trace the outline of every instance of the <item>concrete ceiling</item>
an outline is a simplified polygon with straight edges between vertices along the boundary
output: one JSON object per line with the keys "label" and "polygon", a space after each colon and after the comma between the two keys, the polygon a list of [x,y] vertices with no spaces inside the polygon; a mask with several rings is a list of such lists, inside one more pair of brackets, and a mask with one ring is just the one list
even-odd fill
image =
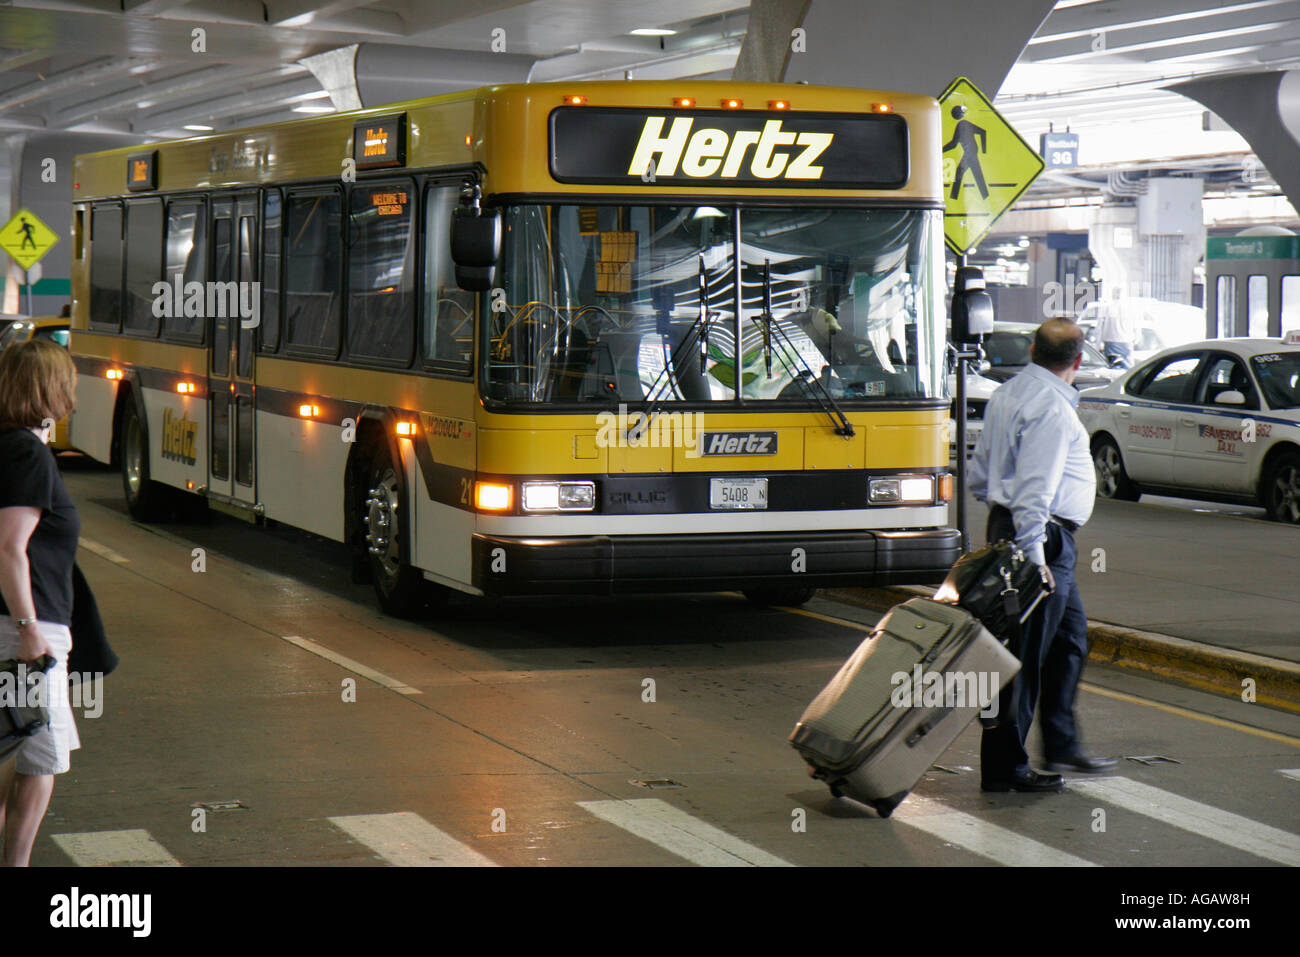
{"label": "concrete ceiling", "polygon": [[[728,77],[744,36],[748,5],[732,0],[503,0],[45,0],[0,0],[0,133],[67,130],[122,133],[141,139],[186,135],[186,125],[223,129],[279,121],[330,108],[330,101],[302,58],[359,42],[478,52],[489,58],[495,41],[508,52],[535,58],[530,79]],[[1136,138],[1176,119],[1200,124],[1201,106],[1159,87],[1193,77],[1300,66],[1300,0],[1062,0],[1026,49],[998,96],[998,106],[1030,140],[1049,125],[1070,123],[1075,131],[1129,124]],[[673,27],[677,35],[660,38],[628,35],[634,28]]]}

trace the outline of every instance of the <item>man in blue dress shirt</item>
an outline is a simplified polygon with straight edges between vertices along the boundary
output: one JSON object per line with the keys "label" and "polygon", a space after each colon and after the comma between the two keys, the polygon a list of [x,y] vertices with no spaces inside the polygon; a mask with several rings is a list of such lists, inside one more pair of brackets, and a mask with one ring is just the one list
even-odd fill
{"label": "man in blue dress shirt", "polygon": [[1031,769],[1024,745],[1038,699],[1042,704],[1041,724],[1048,772],[1096,773],[1113,768],[1115,760],[1088,757],[1082,750],[1074,716],[1075,696],[1088,650],[1086,618],[1074,576],[1077,553],[1073,533],[1091,517],[1095,493],[1095,477],[1087,434],[1075,411],[1079,394],[1072,386],[1083,357],[1083,330],[1068,319],[1051,319],[1036,329],[1029,366],[997,389],[987,403],[983,427],[970,465],[969,484],[974,496],[990,506],[987,541],[1014,540],[1032,561],[1047,568],[1054,590],[1025,625],[1019,656],[1023,667],[1014,682],[1002,693],[997,727],[985,728],[981,745],[982,788],[987,791],[1056,791],[1065,785],[1060,773],[1041,774]]}

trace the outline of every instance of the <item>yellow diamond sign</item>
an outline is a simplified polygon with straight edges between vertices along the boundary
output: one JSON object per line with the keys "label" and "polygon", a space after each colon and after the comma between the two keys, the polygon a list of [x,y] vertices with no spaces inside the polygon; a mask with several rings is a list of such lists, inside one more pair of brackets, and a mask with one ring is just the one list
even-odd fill
{"label": "yellow diamond sign", "polygon": [[961,255],[975,247],[1001,215],[1012,206],[1044,168],[1042,157],[1028,145],[995,109],[983,93],[963,76],[954,81],[939,98],[943,141],[943,176],[945,192],[945,240],[954,253]]}
{"label": "yellow diamond sign", "polygon": [[24,208],[18,211],[4,227],[0,229],[0,248],[6,252],[25,270],[29,269],[47,253],[51,247],[58,242],[59,236],[29,210]]}

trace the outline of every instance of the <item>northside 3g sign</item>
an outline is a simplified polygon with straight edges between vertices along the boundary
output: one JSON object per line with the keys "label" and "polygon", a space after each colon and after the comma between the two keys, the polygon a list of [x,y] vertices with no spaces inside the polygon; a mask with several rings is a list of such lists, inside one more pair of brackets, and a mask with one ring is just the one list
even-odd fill
{"label": "northside 3g sign", "polygon": [[897,114],[808,113],[729,110],[652,110],[584,107],[560,107],[550,113],[550,164],[552,176],[559,182],[619,185],[715,185],[779,188],[895,189],[906,185],[909,175],[907,122]]}

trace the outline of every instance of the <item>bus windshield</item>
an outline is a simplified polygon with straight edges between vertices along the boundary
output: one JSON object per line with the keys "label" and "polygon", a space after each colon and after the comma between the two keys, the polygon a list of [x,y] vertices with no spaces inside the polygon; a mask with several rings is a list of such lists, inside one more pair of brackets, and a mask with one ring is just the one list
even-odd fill
{"label": "bus windshield", "polygon": [[[942,397],[941,361],[945,323],[942,229],[938,211],[852,208],[525,204],[504,209],[504,246],[497,287],[489,297],[484,347],[484,398],[507,403],[744,403],[772,400],[812,403],[820,392],[849,407],[887,400]],[[736,393],[736,313],[740,301],[740,397]]]}

